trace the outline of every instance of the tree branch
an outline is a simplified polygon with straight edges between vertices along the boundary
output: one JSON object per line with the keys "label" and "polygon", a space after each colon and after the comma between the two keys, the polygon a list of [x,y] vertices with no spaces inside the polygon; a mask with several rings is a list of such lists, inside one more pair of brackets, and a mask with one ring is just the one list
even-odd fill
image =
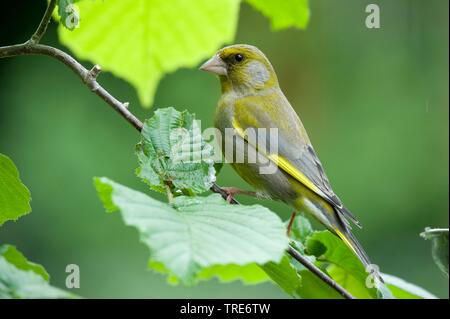
{"label": "tree branch", "polygon": [[336,282],[320,270],[317,266],[312,263],[291,246],[287,250],[288,254],[290,255],[318,277],[332,288],[337,291],[340,295],[347,299],[354,299],[354,297],[347,291]]}
{"label": "tree branch", "polygon": [[[214,183],[211,188],[211,190],[212,192],[220,194],[226,201],[228,197],[228,193],[223,189],[215,183]],[[239,202],[232,197],[231,196],[230,204],[239,204]]]}
{"label": "tree branch", "polygon": [[91,90],[94,93],[107,103],[139,131],[141,130],[143,125],[141,121],[134,116],[127,108],[128,102],[122,103],[113,96],[97,82],[96,78],[100,72],[100,67],[96,64],[90,71],[83,66],[70,55],[56,48],[40,44],[25,43],[11,46],[0,47],[0,58],[10,57],[24,55],[45,55],[54,58],[68,66],[72,71],[78,75],[81,79]]}
{"label": "tree branch", "polygon": [[[100,66],[96,65],[89,71],[70,55],[54,47],[38,44],[45,33],[56,4],[56,0],[51,0],[43,17],[36,31],[28,41],[22,44],[0,47],[0,58],[11,57],[25,55],[42,55],[51,57],[63,63],[79,76],[86,86],[109,105],[137,130],[142,131],[143,123],[128,110],[128,102],[121,102],[113,96],[96,81],[97,77],[101,71]],[[291,246],[286,251],[294,258],[341,295],[346,298],[353,299],[353,296],[303,256]],[[219,193],[225,200],[229,194],[227,192],[214,183],[210,190],[214,192]],[[233,197],[230,204],[240,204]]]}
{"label": "tree branch", "polygon": [[45,13],[38,27],[32,36],[29,41],[30,43],[35,44],[39,43],[42,37],[45,33],[48,25],[51,19],[52,14],[56,6],[56,0],[50,0]]}

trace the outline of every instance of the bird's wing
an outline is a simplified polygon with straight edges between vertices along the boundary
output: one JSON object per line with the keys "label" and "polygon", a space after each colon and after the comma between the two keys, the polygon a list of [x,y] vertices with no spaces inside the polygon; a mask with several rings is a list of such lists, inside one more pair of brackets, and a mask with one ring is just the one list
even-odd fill
{"label": "bird's wing", "polygon": [[[278,144],[277,152],[274,152],[267,146],[263,149],[255,145],[260,153],[261,153],[285,172],[297,180],[309,189],[324,199],[359,226],[359,222],[343,205],[341,201],[332,190],[330,183],[325,173],[322,165],[311,144],[306,132],[299,118],[287,100],[281,92],[275,94],[258,97],[260,96],[239,99],[235,104],[235,110],[232,124],[238,134],[246,140],[246,130],[249,128],[264,128],[270,131],[270,128],[278,128]],[[247,142],[254,144],[254,143],[247,138]],[[270,144],[271,141],[266,141],[266,145]],[[269,134],[265,136],[269,139]]]}

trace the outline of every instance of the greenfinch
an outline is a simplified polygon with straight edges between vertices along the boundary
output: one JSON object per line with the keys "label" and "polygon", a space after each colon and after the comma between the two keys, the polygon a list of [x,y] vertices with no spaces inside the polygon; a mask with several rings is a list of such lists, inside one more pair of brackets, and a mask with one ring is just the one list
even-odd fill
{"label": "greenfinch", "polygon": [[[240,44],[225,47],[217,52],[212,58],[202,65],[199,69],[219,75],[222,93],[215,114],[215,126],[224,140],[230,139],[230,130],[234,131],[233,144],[235,153],[229,155],[222,142],[225,157],[240,176],[253,187],[258,195],[285,202],[294,209],[311,215],[342,240],[358,257],[366,268],[370,263],[369,258],[351,231],[350,221],[361,227],[354,215],[346,209],[333,190],[300,119],[279,87],[277,76],[270,62],[262,52],[254,46]],[[267,168],[268,164],[274,165],[276,169],[271,172],[262,172],[262,168]],[[274,130],[277,134],[276,139],[266,137]],[[244,158],[240,161],[235,159],[243,153]],[[260,133],[261,129],[266,130],[265,134]],[[252,130],[257,133],[249,134]]]}

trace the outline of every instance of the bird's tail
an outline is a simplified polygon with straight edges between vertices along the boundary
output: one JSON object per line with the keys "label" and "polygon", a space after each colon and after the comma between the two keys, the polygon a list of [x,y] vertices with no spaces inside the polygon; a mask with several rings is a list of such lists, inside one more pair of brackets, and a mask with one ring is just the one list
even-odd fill
{"label": "bird's tail", "polygon": [[371,274],[382,283],[384,282],[377,269],[373,267],[368,256],[356,238],[346,226],[343,230],[334,230],[338,237],[353,251],[363,264],[367,272]]}
{"label": "bird's tail", "polygon": [[361,245],[357,240],[355,236],[348,230],[343,231],[337,230],[335,230],[336,233],[341,240],[354,252],[363,264],[365,268],[369,265],[371,264],[371,263],[368,256],[364,250]]}

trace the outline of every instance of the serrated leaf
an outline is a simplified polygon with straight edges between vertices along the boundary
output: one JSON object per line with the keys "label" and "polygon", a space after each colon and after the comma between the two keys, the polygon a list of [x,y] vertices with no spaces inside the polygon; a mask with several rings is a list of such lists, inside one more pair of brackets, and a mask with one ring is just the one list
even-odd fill
{"label": "serrated leaf", "polygon": [[0,226],[7,221],[13,220],[17,220],[18,218],[31,212],[31,205],[30,207],[31,196],[29,191],[20,179],[18,170],[10,158],[0,153]]}
{"label": "serrated leaf", "polygon": [[202,139],[201,130],[195,119],[194,115],[187,112],[179,112],[173,108],[157,109],[154,116],[145,121],[141,134],[141,142],[137,145],[136,150],[140,166],[137,171],[138,175],[155,191],[166,192],[165,188],[168,184],[178,190],[190,193],[199,193],[209,190],[215,180],[215,174],[213,156],[213,148]]}
{"label": "serrated leaf", "polygon": [[49,275],[43,266],[29,261],[27,259],[21,252],[17,250],[14,246],[5,244],[6,245],[0,245],[0,256],[6,259],[9,263],[13,265],[17,268],[25,271],[30,270],[41,276],[44,280],[49,281],[50,276]]}
{"label": "serrated leaf", "polygon": [[[257,284],[269,281],[270,279],[260,266],[254,263],[243,265],[228,264],[230,265],[216,265],[202,269],[195,277],[195,282],[217,278],[221,283],[227,283],[235,281],[240,281],[244,284],[249,285]],[[167,269],[162,263],[150,260],[148,266],[150,269],[167,276],[167,282],[172,285],[178,285],[181,281]]]}
{"label": "serrated leaf", "polygon": [[177,285],[181,282],[180,281],[169,269],[167,269],[163,263],[150,259],[149,258],[148,265],[148,269],[152,270],[160,274],[167,275],[166,280],[168,284],[173,285]]}
{"label": "serrated leaf", "polygon": [[194,2],[190,0],[119,0],[97,1],[83,0],[76,3],[80,11],[80,28],[70,31],[61,26],[58,31],[60,41],[74,52],[77,57],[101,65],[103,70],[110,71],[117,76],[130,82],[137,90],[141,103],[145,106],[151,106],[159,80],[166,74],[183,67],[194,67],[201,61],[209,57],[223,44],[233,40],[236,28],[240,0],[198,0]]}
{"label": "serrated leaf", "polygon": [[397,277],[390,275],[386,274],[382,274],[387,286],[388,286],[395,298],[400,299],[437,299],[437,297],[420,287]]}
{"label": "serrated leaf", "polygon": [[112,194],[113,190],[112,186],[106,183],[103,183],[100,179],[96,178],[94,178],[94,186],[96,187],[97,193],[99,197],[102,202],[104,207],[107,212],[113,212],[118,210],[119,208],[115,206],[112,200]]}
{"label": "serrated leaf", "polygon": [[308,0],[285,0],[281,1],[277,0],[245,0],[256,9],[271,20],[272,27],[274,30],[278,30],[290,27],[296,27],[304,30],[307,26],[309,21],[310,15]]}
{"label": "serrated leaf", "polygon": [[430,228],[426,228],[424,232],[420,235],[426,239],[430,239],[432,242],[432,255],[433,259],[440,270],[448,277],[449,273],[448,271],[449,259],[449,229],[440,228],[440,229],[436,228],[434,229]]}
{"label": "serrated leaf", "polygon": [[[141,241],[149,247],[152,261],[161,263],[174,275],[184,283],[191,284],[197,280],[196,276],[205,268],[220,265],[246,265],[254,263],[263,264],[271,261],[278,262],[281,258],[288,242],[283,224],[277,215],[266,208],[258,205],[248,206],[230,205],[217,194],[206,197],[191,197],[179,196],[174,199],[173,205],[160,202],[144,194],[118,184],[106,178],[98,178],[95,185],[106,184],[112,186],[111,200],[120,210],[125,223],[138,229]],[[105,188],[96,188],[100,192]],[[105,199],[104,195],[100,194],[100,198]]]}
{"label": "serrated leaf", "polygon": [[255,263],[248,263],[250,264],[240,265],[233,264],[223,265],[217,265],[205,268],[197,276],[198,280],[208,280],[216,278],[223,283],[227,283],[235,281],[240,281],[244,284],[249,285],[259,284],[270,280],[266,273],[262,270],[260,266]]}
{"label": "serrated leaf", "polygon": [[42,274],[36,273],[36,268],[31,269],[20,260],[19,265],[20,269],[12,263],[4,256],[0,254],[0,299],[25,299],[48,298],[52,299],[63,298],[76,298],[76,296],[60,289],[52,286],[43,278]]}

